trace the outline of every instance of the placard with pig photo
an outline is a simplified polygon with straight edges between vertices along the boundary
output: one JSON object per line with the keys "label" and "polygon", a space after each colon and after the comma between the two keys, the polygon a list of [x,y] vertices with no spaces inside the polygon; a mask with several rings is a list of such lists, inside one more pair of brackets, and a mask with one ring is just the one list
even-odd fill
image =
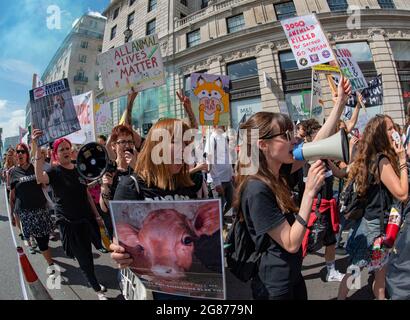
{"label": "placard with pig photo", "polygon": [[133,259],[130,269],[138,276],[145,286],[149,290],[175,295],[213,299],[226,299],[222,229],[222,217],[220,199],[214,200],[178,201],[111,201],[110,205],[115,231],[115,235],[119,243],[130,254]]}

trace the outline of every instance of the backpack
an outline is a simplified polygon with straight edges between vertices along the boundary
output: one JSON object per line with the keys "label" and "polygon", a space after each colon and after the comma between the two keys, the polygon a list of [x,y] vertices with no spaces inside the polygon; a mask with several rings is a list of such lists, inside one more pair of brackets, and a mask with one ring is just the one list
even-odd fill
{"label": "backpack", "polygon": [[252,239],[247,228],[245,220],[241,216],[237,216],[234,221],[232,226],[228,233],[226,241],[227,248],[225,252],[226,256],[227,265],[231,272],[241,281],[246,282],[253,278],[257,274],[259,262],[262,254],[260,250],[256,250],[255,244]]}
{"label": "backpack", "polygon": [[358,220],[362,218],[364,214],[364,210],[366,206],[367,202],[365,197],[359,197],[356,191],[356,185],[354,180],[348,183],[343,190],[340,195],[340,213],[344,215],[347,220]]}

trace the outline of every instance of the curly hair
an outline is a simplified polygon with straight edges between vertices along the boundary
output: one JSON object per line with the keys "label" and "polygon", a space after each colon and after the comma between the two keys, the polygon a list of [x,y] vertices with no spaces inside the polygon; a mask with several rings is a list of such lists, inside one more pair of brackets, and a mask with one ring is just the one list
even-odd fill
{"label": "curly hair", "polygon": [[390,119],[393,122],[390,116],[384,115],[378,115],[369,121],[364,130],[362,138],[358,141],[358,149],[356,157],[349,172],[348,183],[355,181],[359,197],[365,196],[369,185],[369,175],[373,175],[375,178],[375,183],[380,183],[380,179],[376,162],[379,154],[382,154],[386,156],[393,167],[397,175],[399,175],[398,164],[398,158],[395,152],[390,139],[387,133],[386,119]]}

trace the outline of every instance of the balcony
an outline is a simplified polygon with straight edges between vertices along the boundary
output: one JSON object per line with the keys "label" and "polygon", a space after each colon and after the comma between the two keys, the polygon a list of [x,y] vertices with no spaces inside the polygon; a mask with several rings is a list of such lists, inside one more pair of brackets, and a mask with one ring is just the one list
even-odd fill
{"label": "balcony", "polygon": [[76,75],[75,77],[74,75],[74,83],[81,84],[87,84],[88,82],[88,77]]}

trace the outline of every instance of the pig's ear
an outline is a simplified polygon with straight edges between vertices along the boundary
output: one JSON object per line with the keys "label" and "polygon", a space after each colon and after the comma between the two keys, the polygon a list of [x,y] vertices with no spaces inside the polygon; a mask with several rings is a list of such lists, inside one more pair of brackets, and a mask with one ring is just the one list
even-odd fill
{"label": "pig's ear", "polygon": [[193,220],[193,228],[197,236],[207,235],[209,236],[213,234],[220,229],[220,224],[219,209],[217,204],[210,202],[200,206],[196,215]]}
{"label": "pig's ear", "polygon": [[126,223],[120,223],[116,224],[116,229],[118,234],[119,240],[121,243],[128,247],[136,247],[140,242],[138,236],[139,230],[135,228],[131,225]]}

